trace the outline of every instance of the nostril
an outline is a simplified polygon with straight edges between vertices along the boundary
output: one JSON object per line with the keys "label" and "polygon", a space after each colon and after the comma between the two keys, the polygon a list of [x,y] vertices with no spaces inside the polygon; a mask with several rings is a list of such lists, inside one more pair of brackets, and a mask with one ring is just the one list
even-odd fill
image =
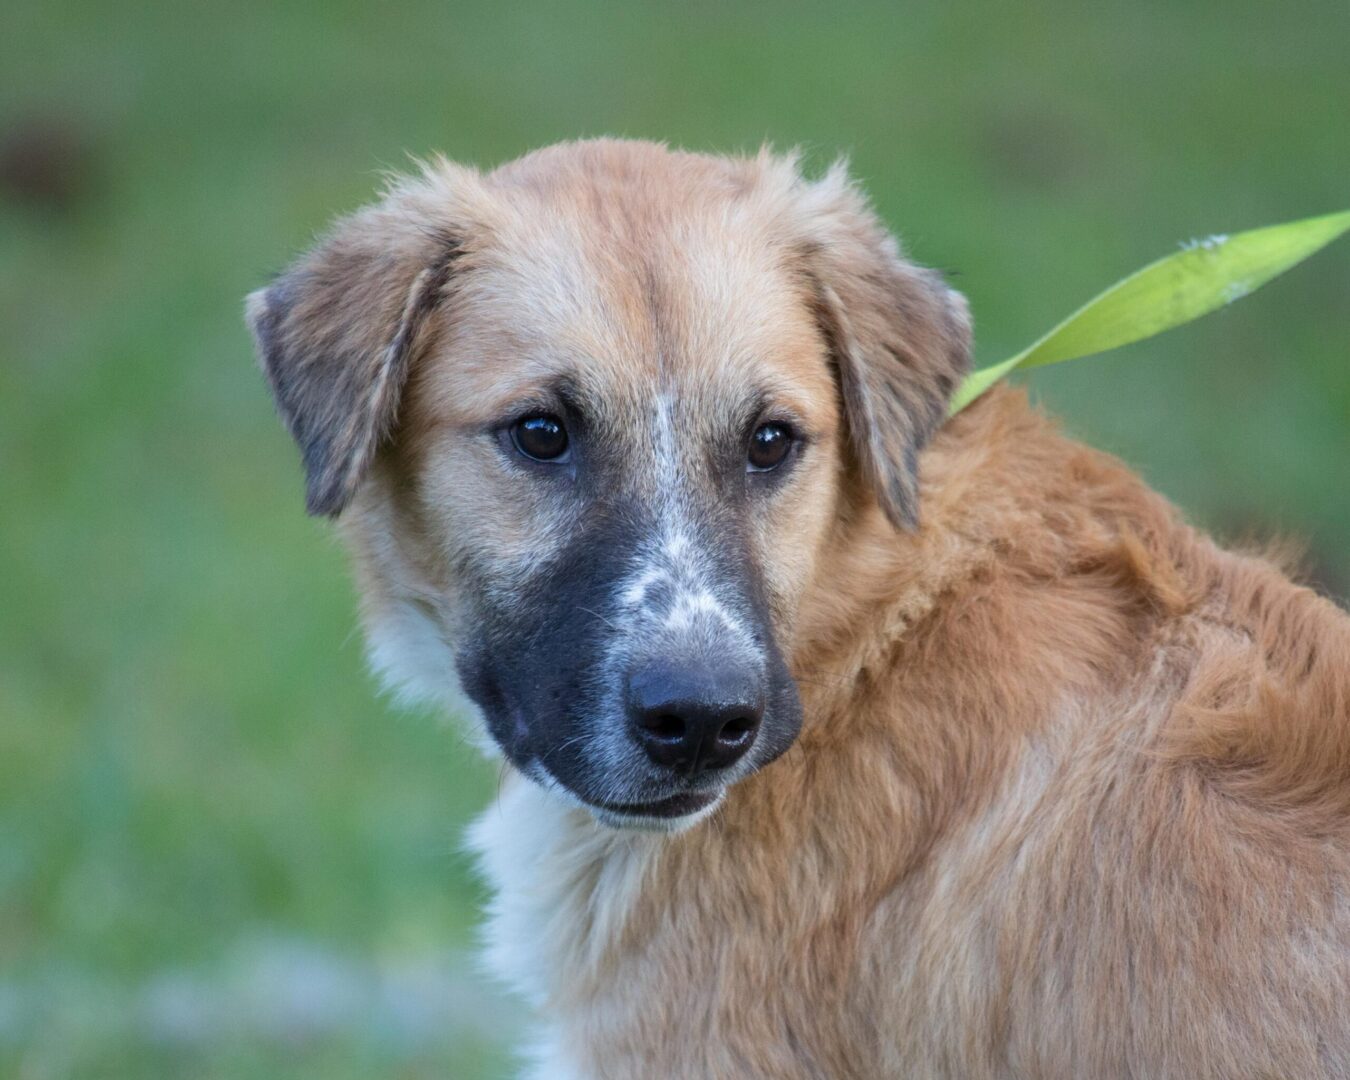
{"label": "nostril", "polygon": [[649,734],[658,739],[665,741],[676,742],[684,739],[687,732],[686,723],[681,717],[672,713],[662,713],[654,716],[641,718],[640,724]]}
{"label": "nostril", "polygon": [[757,720],[749,716],[737,716],[727,721],[722,727],[717,736],[718,742],[729,747],[734,747],[738,746],[754,733],[757,726]]}

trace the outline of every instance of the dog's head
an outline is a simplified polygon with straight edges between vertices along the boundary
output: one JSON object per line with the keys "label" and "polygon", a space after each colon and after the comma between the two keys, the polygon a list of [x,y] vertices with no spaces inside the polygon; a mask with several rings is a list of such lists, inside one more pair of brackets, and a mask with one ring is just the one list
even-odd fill
{"label": "dog's head", "polygon": [[966,305],[933,274],[908,263],[840,169],[808,182],[790,158],[730,159],[670,152],[652,144],[594,141],[549,148],[485,175],[441,161],[392,186],[380,203],[351,217],[273,285],[249,298],[248,314],[281,414],[304,454],[310,512],[338,516],[357,557],[373,659],[398,685],[434,694],[458,684],[479,709],[494,741],[519,770],[585,804],[607,823],[669,828],[698,820],[734,782],[786,751],[800,729],[801,708],[789,665],[798,606],[829,572],[829,539],[847,483],[862,484],[898,529],[917,525],[917,457],[969,360]]}

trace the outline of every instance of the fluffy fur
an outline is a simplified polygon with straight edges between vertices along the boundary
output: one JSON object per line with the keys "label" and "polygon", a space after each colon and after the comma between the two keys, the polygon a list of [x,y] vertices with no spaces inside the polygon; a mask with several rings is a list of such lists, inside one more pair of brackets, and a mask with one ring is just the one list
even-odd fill
{"label": "fluffy fur", "polygon": [[1014,391],[999,390],[950,423],[924,457],[925,528],[899,537],[873,514],[843,523],[795,659],[808,723],[795,752],[733,789],[712,822],[673,839],[615,837],[577,810],[542,825],[534,791],[515,781],[473,833],[499,897],[488,929],[495,969],[528,994],[553,1024],[552,1059],[583,1076],[1340,1077],[1350,1073],[1350,625],[1343,613],[1259,559],[1225,553],[1178,521],[1172,509],[1112,459],[1063,438]]}
{"label": "fluffy fur", "polygon": [[[490,547],[498,588],[525,581],[568,527],[538,505],[503,507],[483,464],[446,434],[446,417],[521,380],[532,340],[577,341],[638,399],[712,350],[719,365],[698,380],[771,365],[788,391],[807,397],[823,450],[782,496],[793,535],[755,534],[779,635],[804,708],[801,734],[787,755],[731,786],[715,814],[675,835],[617,831],[514,771],[471,837],[497,895],[489,910],[487,962],[539,1011],[535,1077],[1347,1077],[1350,1057],[1350,619],[1264,559],[1222,551],[1116,461],[1064,437],[1016,391],[998,388],[939,429],[936,418],[960,371],[969,329],[960,299],[902,259],[840,172],[811,186],[789,161],[704,159],[639,144],[600,142],[552,149],[490,176],[432,169],[416,204],[456,236],[457,263],[518,265],[514,278],[450,274],[443,307],[426,315],[398,429],[377,447],[340,523],[353,548],[377,653],[404,685],[441,686],[466,620],[461,567]],[[405,283],[389,283],[370,357],[402,337],[416,265]],[[662,373],[641,369],[614,341],[641,342],[654,323],[677,330]],[[635,274],[616,220],[667,261],[659,301]]]}

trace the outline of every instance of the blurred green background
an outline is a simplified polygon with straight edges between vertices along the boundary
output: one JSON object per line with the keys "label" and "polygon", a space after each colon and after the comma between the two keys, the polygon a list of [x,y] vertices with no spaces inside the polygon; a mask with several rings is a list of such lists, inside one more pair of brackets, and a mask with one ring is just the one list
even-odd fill
{"label": "blurred green background", "polygon": [[[131,3],[11,0],[0,17],[0,1077],[481,1077],[506,1075],[522,1009],[496,995],[469,960],[481,890],[458,846],[463,823],[492,796],[496,776],[437,717],[393,711],[365,675],[344,562],[326,526],[303,517],[298,459],[275,418],[241,321],[241,301],[331,218],[370,197],[380,170],[433,150],[487,165],[561,138],[610,132],[720,150],[803,143],[818,164],[843,150],[918,259],[951,271],[974,305],[982,361],[1003,358],[1109,282],[1189,238],[1350,207],[1350,4],[1314,2],[769,5],[706,3]],[[1333,594],[1350,588],[1350,244],[1342,242],[1240,304],[1160,340],[1034,376],[1034,390],[1082,436],[1125,456],[1199,521],[1230,537],[1290,534],[1307,540],[1311,577]]]}

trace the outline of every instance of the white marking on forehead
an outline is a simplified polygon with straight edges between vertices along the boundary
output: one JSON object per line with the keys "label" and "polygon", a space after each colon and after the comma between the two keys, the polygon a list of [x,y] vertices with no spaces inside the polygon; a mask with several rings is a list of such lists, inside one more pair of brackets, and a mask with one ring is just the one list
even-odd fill
{"label": "white marking on forehead", "polygon": [[656,475],[663,502],[669,505],[679,501],[678,446],[672,416],[672,402],[669,393],[661,392],[656,396],[655,427],[653,444],[656,456]]}

